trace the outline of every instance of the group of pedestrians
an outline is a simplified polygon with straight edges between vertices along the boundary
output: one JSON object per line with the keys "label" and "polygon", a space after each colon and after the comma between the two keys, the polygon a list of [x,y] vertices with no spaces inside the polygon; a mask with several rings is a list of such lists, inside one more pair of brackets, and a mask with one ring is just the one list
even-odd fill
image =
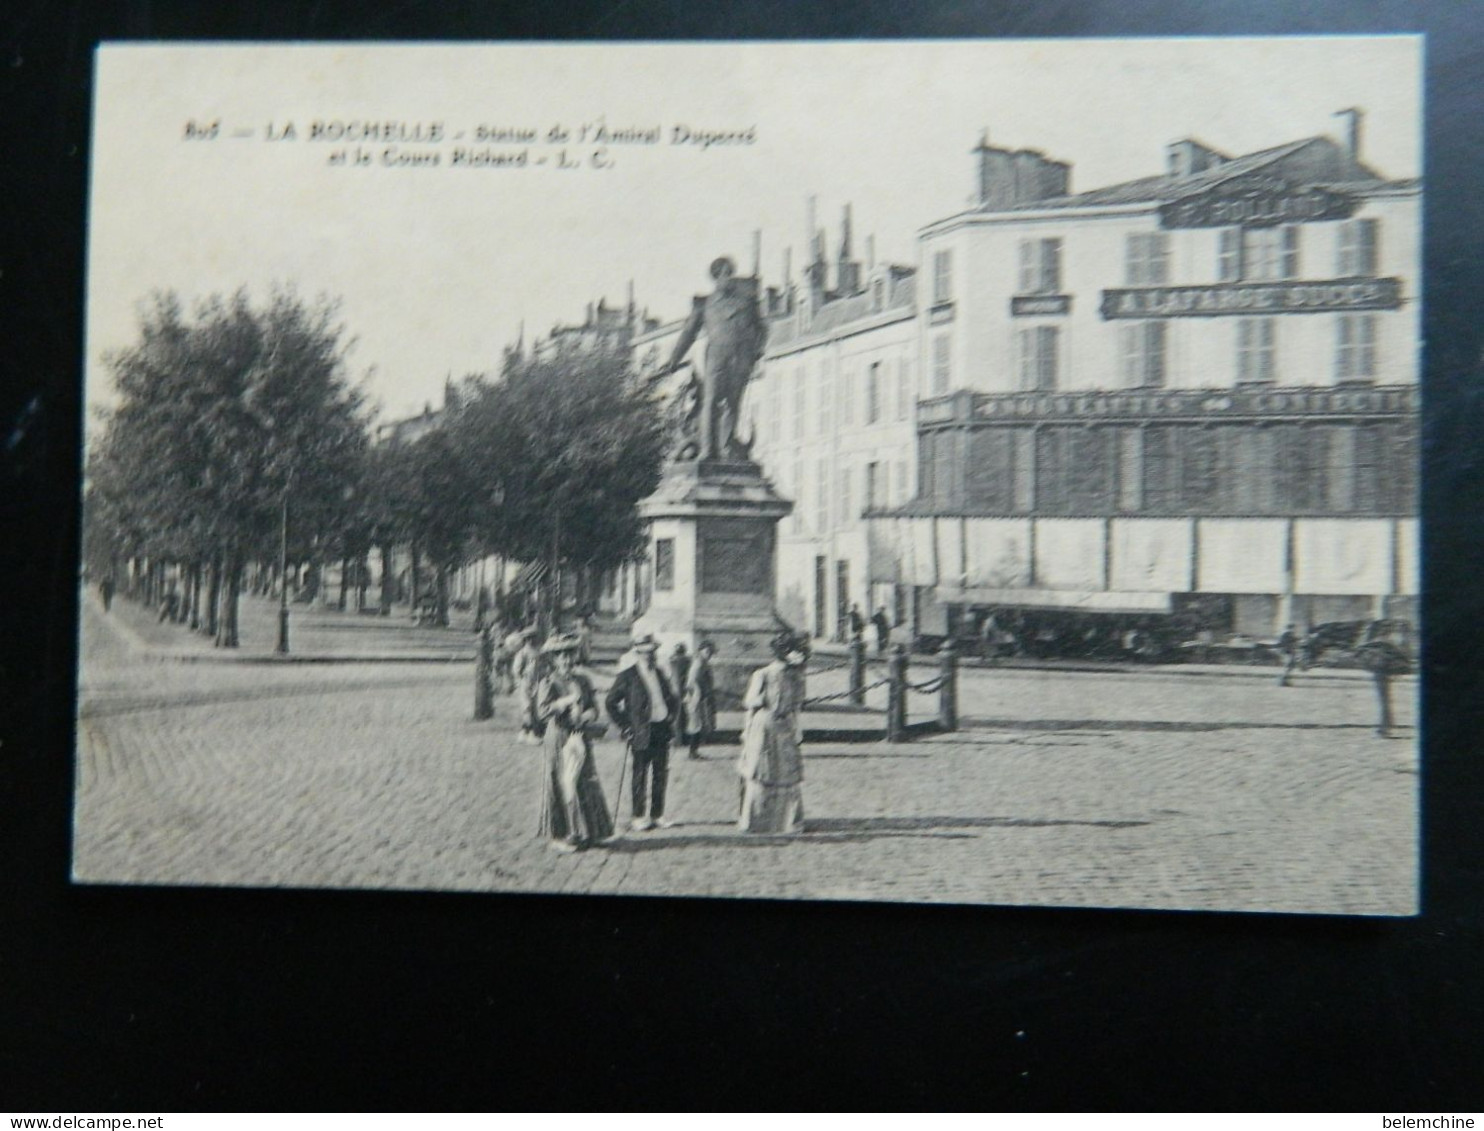
{"label": "group of pedestrians", "polygon": [[[684,685],[679,687],[657,662],[658,645],[651,635],[634,638],[601,705],[590,677],[578,668],[584,642],[577,633],[557,634],[537,648],[535,632],[525,628],[508,636],[508,687],[517,694],[522,740],[543,746],[539,831],[558,851],[576,852],[614,840],[618,824],[597,774],[592,741],[606,732],[604,711],[626,741],[626,751],[618,787],[621,794],[627,776],[631,814],[629,828],[636,833],[673,827],[666,811],[671,749],[683,743],[694,760],[716,726],[716,685],[711,663],[715,647],[704,640],[684,670]],[[773,640],[774,661],[752,673],[743,703],[745,718],[737,769],[740,777],[738,829],[753,833],[794,833],[803,829],[802,783],[803,779],[800,720],[809,647],[806,637],[784,632]]]}

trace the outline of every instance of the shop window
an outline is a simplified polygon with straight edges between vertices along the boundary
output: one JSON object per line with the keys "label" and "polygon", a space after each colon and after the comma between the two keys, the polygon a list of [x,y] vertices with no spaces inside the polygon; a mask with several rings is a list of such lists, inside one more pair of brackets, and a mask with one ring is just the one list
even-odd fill
{"label": "shop window", "polygon": [[1237,380],[1244,384],[1271,383],[1276,379],[1276,336],[1277,318],[1242,318],[1237,321]]}
{"label": "shop window", "polygon": [[1061,261],[1062,241],[1058,238],[1021,240],[1019,244],[1019,284],[1018,293],[1024,295],[1061,294]]}
{"label": "shop window", "polygon": [[1129,233],[1126,244],[1126,283],[1130,286],[1161,286],[1168,283],[1169,271],[1169,238],[1167,233],[1160,232]]}

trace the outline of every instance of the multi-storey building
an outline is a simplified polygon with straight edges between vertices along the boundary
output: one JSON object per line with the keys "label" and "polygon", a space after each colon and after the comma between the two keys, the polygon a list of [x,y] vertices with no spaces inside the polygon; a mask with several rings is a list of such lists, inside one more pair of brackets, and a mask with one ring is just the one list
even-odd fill
{"label": "multi-storey building", "polygon": [[853,259],[848,208],[833,269],[826,261],[823,233],[816,234],[802,289],[786,284],[768,293],[768,346],[759,370],[748,388],[746,412],[757,458],[780,493],[795,502],[794,510],[780,528],[777,605],[782,617],[820,637],[839,636],[852,603],[868,615],[875,603],[889,604],[895,592],[896,568],[874,559],[865,512],[905,504],[915,492],[914,415],[918,392],[916,275],[915,268]]}
{"label": "multi-storey building", "polygon": [[1344,142],[1317,136],[1234,158],[1190,139],[1170,145],[1160,174],[1100,189],[1072,194],[1069,166],[1034,152],[977,146],[978,203],[920,230],[922,290],[914,325],[924,386],[917,417],[917,494],[906,507],[873,509],[873,540],[895,546],[896,580],[908,592],[920,632],[952,632],[968,611],[994,609],[1159,614],[1200,609],[1203,624],[1258,635],[1330,620],[1414,616],[1418,581],[1416,505],[1421,187],[1417,180],[1388,180],[1361,160],[1357,111]]}

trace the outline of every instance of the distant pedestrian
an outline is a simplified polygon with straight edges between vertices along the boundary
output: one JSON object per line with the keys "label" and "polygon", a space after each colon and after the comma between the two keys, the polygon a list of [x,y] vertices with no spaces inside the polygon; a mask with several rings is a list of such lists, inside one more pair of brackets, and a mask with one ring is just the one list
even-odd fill
{"label": "distant pedestrian", "polygon": [[114,595],[116,584],[112,575],[106,575],[100,583],[100,595],[105,612],[108,612],[111,608],[111,603]]}
{"label": "distant pedestrian", "polygon": [[605,699],[607,712],[628,741],[633,764],[631,776],[631,827],[637,831],[669,827],[673,824],[664,815],[670,748],[679,702],[666,676],[655,664],[656,642],[652,636],[644,635],[634,640],[632,647],[633,662],[619,671]]}
{"label": "distant pedestrian", "polygon": [[715,648],[709,640],[702,640],[687,675],[683,698],[684,732],[689,751],[688,756],[690,760],[699,760],[702,742],[710,738],[716,727],[716,691],[711,661]]}
{"label": "distant pedestrian", "polygon": [[742,750],[737,766],[741,779],[741,803],[738,826],[741,831],[755,833],[791,833],[803,831],[801,723],[800,717],[804,695],[804,669],[809,653],[808,639],[785,631],[773,640],[774,661],[753,673],[743,702],[746,712]]}
{"label": "distant pedestrian", "polygon": [[862,639],[866,622],[858,604],[852,603],[849,609],[848,616],[850,635],[850,641]]}
{"label": "distant pedestrian", "polygon": [[1300,651],[1300,640],[1293,624],[1289,622],[1277,640],[1277,649],[1284,666],[1278,680],[1278,686],[1283,687],[1291,686],[1291,677],[1299,665]]}
{"label": "distant pedestrian", "polygon": [[518,699],[520,723],[519,741],[530,746],[540,742],[540,725],[536,715],[535,700],[543,665],[537,642],[538,631],[533,627],[527,627],[520,632],[521,645],[512,660],[512,674]]}
{"label": "distant pedestrian", "polygon": [[496,685],[499,690],[508,695],[513,695],[517,689],[513,674],[513,659],[524,643],[521,629],[516,629],[504,635],[499,641],[496,657]]}
{"label": "distant pedestrian", "polygon": [[890,642],[891,623],[884,607],[879,607],[871,618],[875,631],[878,656],[884,654]]}
{"label": "distant pedestrian", "polygon": [[551,672],[541,680],[536,699],[536,716],[544,725],[544,749],[539,830],[558,851],[580,851],[614,836],[614,824],[594,765],[590,733],[599,723],[597,699],[591,682],[575,670],[580,643],[576,634],[563,634],[550,639],[541,650],[552,666]]}

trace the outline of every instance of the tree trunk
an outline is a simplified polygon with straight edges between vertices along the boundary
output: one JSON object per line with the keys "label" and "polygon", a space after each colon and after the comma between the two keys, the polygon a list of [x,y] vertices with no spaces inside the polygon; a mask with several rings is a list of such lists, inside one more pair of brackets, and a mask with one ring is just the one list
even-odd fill
{"label": "tree trunk", "polygon": [[449,609],[449,570],[447,566],[441,564],[436,571],[435,588],[436,597],[435,624],[446,628],[450,624]]}
{"label": "tree trunk", "polygon": [[383,542],[380,547],[381,553],[381,579],[379,600],[381,616],[390,616],[394,592],[395,580],[393,569],[393,557],[391,545],[387,542]]}
{"label": "tree trunk", "polygon": [[220,553],[215,553],[210,560],[208,578],[208,588],[206,604],[206,622],[203,628],[204,634],[215,637],[218,631],[219,621],[221,585],[221,562]]}
{"label": "tree trunk", "polygon": [[241,564],[235,552],[228,550],[223,555],[223,575],[221,589],[221,607],[218,619],[218,629],[215,643],[222,648],[236,648],[240,644],[238,615],[241,574]]}
{"label": "tree trunk", "polygon": [[416,619],[421,596],[420,587],[420,558],[418,545],[415,541],[410,544],[410,601],[412,616]]}
{"label": "tree trunk", "polygon": [[347,608],[347,602],[349,575],[352,558],[348,555],[343,555],[340,564],[340,580],[337,607],[339,611],[344,612]]}
{"label": "tree trunk", "polygon": [[201,566],[199,558],[191,563],[188,575],[188,626],[193,631],[198,630],[200,626]]}

